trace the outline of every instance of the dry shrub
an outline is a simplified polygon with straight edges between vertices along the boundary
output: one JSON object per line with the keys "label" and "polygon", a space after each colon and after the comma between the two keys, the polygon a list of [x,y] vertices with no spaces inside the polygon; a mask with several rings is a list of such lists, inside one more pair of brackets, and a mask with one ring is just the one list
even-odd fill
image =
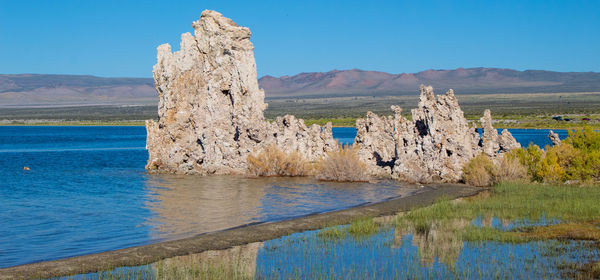
{"label": "dry shrub", "polygon": [[247,160],[248,173],[255,176],[305,176],[310,174],[312,170],[311,164],[297,151],[286,153],[280,150],[275,144],[271,144],[263,149],[259,152],[254,152],[248,155]]}
{"label": "dry shrub", "polygon": [[492,185],[496,176],[497,168],[489,157],[484,154],[479,154],[479,155],[471,159],[471,161],[464,166],[463,171],[463,178],[466,184],[474,186],[483,187]]}
{"label": "dry shrub", "polygon": [[526,166],[522,164],[518,157],[510,153],[506,153],[499,161],[496,171],[495,178],[495,182],[506,181],[518,181],[523,180],[528,178],[528,170]]}
{"label": "dry shrub", "polygon": [[364,182],[369,181],[370,177],[366,169],[366,165],[361,161],[358,155],[358,147],[354,146],[347,146],[339,145],[337,151],[328,152],[324,158],[317,164],[316,178],[320,180],[331,181],[358,182]]}

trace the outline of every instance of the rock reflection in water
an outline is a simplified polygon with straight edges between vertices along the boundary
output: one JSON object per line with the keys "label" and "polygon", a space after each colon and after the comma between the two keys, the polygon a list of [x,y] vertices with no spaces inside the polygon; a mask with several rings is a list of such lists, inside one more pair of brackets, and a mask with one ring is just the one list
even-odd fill
{"label": "rock reflection in water", "polygon": [[[410,234],[412,241],[412,245],[418,248],[421,265],[432,266],[436,260],[447,265],[452,268],[455,264],[463,248],[464,244],[460,235],[466,227],[472,223],[464,219],[454,219],[456,220],[444,222],[444,224],[437,223],[433,223],[428,230],[417,230],[411,225],[406,228],[394,228],[394,248],[400,248]],[[452,224],[449,227],[447,223]]]}
{"label": "rock reflection in water", "polygon": [[256,269],[257,253],[264,243],[258,242],[248,244],[241,246],[235,246],[229,249],[223,250],[208,251],[197,254],[169,258],[153,264],[152,266],[154,273],[156,279],[251,279],[255,277]]}
{"label": "rock reflection in water", "polygon": [[154,229],[152,233],[152,239],[171,239],[179,237],[188,236],[198,233],[213,231],[229,228],[233,225],[242,225],[253,221],[259,217],[258,209],[260,205],[260,200],[264,193],[263,184],[255,181],[221,176],[209,176],[205,177],[176,175],[153,175],[148,182],[152,197],[148,202],[148,208],[155,213],[148,222]]}
{"label": "rock reflection in water", "polygon": [[[348,235],[338,240],[319,238],[318,231],[310,231],[299,233],[273,240],[265,241],[259,250],[257,258],[256,279],[497,279],[550,279],[563,278],[569,272],[569,268],[600,260],[600,248],[588,241],[535,241],[523,243],[475,242],[458,242],[458,238],[440,228],[430,231],[428,236],[419,236],[413,233],[396,231],[390,228],[384,228],[377,233],[364,238],[355,238]],[[457,227],[468,225],[459,220]]]}
{"label": "rock reflection in water", "polygon": [[248,178],[241,176],[205,176],[173,175],[150,175],[147,184],[150,196],[146,205],[154,214],[145,222],[152,227],[151,240],[166,240],[192,236],[197,234],[221,230],[256,222],[275,221],[316,213],[341,209],[369,202],[377,202],[393,197],[410,195],[419,189],[415,186],[391,181],[383,181],[375,183],[337,183],[321,182],[308,178],[271,177],[267,178]]}

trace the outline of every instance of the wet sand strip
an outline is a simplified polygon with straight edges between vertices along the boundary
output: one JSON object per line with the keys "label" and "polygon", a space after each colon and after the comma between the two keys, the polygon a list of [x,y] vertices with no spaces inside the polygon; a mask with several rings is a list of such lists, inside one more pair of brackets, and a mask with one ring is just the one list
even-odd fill
{"label": "wet sand strip", "polygon": [[320,229],[329,226],[347,224],[357,219],[391,215],[419,207],[430,205],[440,198],[445,197],[452,199],[476,195],[484,189],[458,184],[438,184],[426,186],[414,195],[327,213],[315,214],[284,221],[263,223],[234,228],[222,231],[203,234],[183,239],[93,254],[52,261],[41,262],[0,269],[0,279],[33,279],[57,277],[108,270],[116,267],[145,265],[167,258],[199,253],[210,250],[220,250],[255,242],[260,242],[277,238],[297,232]]}

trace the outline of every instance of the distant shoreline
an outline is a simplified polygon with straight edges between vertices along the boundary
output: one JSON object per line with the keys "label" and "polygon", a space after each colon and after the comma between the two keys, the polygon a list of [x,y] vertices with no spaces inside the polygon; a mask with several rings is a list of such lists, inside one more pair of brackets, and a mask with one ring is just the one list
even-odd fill
{"label": "distant shoreline", "polygon": [[[145,126],[145,121],[116,121],[112,122],[100,121],[67,121],[63,122],[47,122],[25,123],[6,123],[0,122],[0,126],[8,127],[9,126],[61,126],[65,127],[72,126],[84,127],[85,126]],[[503,125],[493,126],[497,129],[552,129],[559,130],[557,129],[566,130],[579,129],[585,126],[589,126],[595,129],[600,129],[600,125],[596,124],[583,125],[579,124],[578,125],[566,126],[544,126],[546,125],[538,126],[501,126]],[[354,128],[354,126],[346,125],[333,125],[331,126],[339,128],[344,127],[350,127]],[[306,120],[308,126],[309,125],[314,123],[321,124],[310,120]]]}

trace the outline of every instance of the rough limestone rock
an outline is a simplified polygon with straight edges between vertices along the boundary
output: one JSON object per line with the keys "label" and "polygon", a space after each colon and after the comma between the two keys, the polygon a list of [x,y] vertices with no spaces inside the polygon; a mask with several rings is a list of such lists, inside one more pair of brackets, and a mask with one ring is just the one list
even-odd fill
{"label": "rough limestone rock", "polygon": [[504,129],[499,136],[497,130],[493,128],[492,123],[491,113],[489,109],[486,109],[483,116],[480,120],[482,127],[481,145],[484,153],[491,157],[497,156],[498,152],[508,152],[516,148],[520,148],[520,145],[508,130]]}
{"label": "rough limestone rock", "polygon": [[462,168],[470,159],[482,152],[493,158],[500,157],[502,153],[520,146],[508,131],[503,131],[500,136],[492,125],[490,111],[486,110],[481,121],[483,127],[481,137],[474,127],[469,127],[452,89],[444,95],[435,96],[432,86],[420,86],[420,100],[417,108],[412,110],[412,122],[401,116],[402,109],[393,105],[394,116],[386,117],[381,117],[369,112],[366,118],[357,120],[357,134],[355,142],[359,147],[359,157],[368,164],[370,172],[374,175],[388,175],[401,180],[425,183],[437,181],[446,182],[456,182],[462,178]]}
{"label": "rough limestone rock", "polygon": [[550,129],[548,137],[552,143],[554,145],[552,146],[557,146],[561,144],[561,141],[559,135],[551,130]]}
{"label": "rough limestone rock", "polygon": [[[357,135],[355,139],[355,143],[360,143],[360,149],[358,150],[359,158],[369,164],[367,165],[373,175],[381,175],[390,174],[393,167],[396,156],[396,150],[394,136],[394,117],[390,116],[386,117],[380,117],[369,111],[365,119],[359,119],[356,121]],[[380,137],[371,137],[377,135]]]}
{"label": "rough limestone rock", "polygon": [[337,143],[334,139],[332,133],[332,127],[330,122],[323,127],[315,124],[307,127],[302,119],[297,119],[291,115],[286,115],[283,117],[278,117],[273,123],[268,126],[269,133],[265,143],[276,143],[279,148],[283,151],[289,153],[293,151],[297,151],[310,161],[315,161],[323,157],[327,151],[331,151],[337,149]]}
{"label": "rough limestone rock", "polygon": [[159,46],[157,52],[157,62],[153,70],[155,85],[159,95],[158,121],[146,121],[149,158],[146,168],[152,171],[177,173],[220,174],[245,173],[246,167],[246,157],[250,152],[261,149],[271,143],[277,143],[283,150],[298,149],[311,160],[337,148],[333,139],[330,125],[323,128],[316,126],[306,127],[303,121],[290,116],[280,118],[274,123],[265,122],[263,113],[267,106],[264,102],[264,91],[259,88],[250,30],[239,26],[231,20],[214,11],[204,11],[199,21],[193,22],[194,34],[182,33],[179,51],[172,53],[169,44]]}

